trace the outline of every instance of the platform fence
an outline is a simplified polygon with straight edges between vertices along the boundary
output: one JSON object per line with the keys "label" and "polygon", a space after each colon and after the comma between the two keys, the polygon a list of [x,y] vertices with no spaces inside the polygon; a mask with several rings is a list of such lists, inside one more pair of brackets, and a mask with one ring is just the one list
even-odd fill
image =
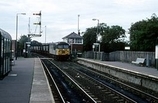
{"label": "platform fence", "polygon": [[117,51],[108,53],[100,52],[86,51],[88,52],[84,52],[82,55],[83,58],[95,59],[105,61],[118,61],[131,63],[131,62],[136,60],[138,58],[145,58],[146,60],[146,66],[155,66],[155,52],[151,52],[135,51]]}

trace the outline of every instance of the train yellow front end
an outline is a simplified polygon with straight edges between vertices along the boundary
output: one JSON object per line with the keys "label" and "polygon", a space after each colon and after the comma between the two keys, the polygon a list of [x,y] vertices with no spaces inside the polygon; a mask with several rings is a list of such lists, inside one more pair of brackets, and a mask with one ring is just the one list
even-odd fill
{"label": "train yellow front end", "polygon": [[70,49],[68,48],[66,49],[56,49],[56,53],[55,58],[58,60],[67,60],[70,56]]}

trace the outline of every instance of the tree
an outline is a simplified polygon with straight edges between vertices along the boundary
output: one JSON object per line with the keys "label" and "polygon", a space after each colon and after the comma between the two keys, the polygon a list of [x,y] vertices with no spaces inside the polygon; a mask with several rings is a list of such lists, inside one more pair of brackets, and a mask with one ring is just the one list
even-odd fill
{"label": "tree", "polygon": [[24,44],[27,42],[31,42],[31,38],[26,36],[27,35],[25,35],[21,36],[21,37],[18,41],[18,50],[21,54],[24,48]]}
{"label": "tree", "polygon": [[120,50],[124,49],[125,44],[124,42],[125,34],[125,30],[121,27],[117,25],[115,26],[111,26],[111,27],[106,25],[105,23],[100,23],[98,29],[98,33],[101,37],[102,38],[98,41],[96,40],[98,35],[97,36],[96,30],[97,32],[97,27],[90,28],[89,27],[86,31],[83,36],[84,44],[84,50],[87,51],[92,50],[92,47],[93,43],[99,42],[101,45],[101,51],[109,52],[112,51],[116,50]]}
{"label": "tree", "polygon": [[100,34],[102,37],[102,47],[100,47],[104,50],[102,51],[109,52],[119,50],[124,50],[124,48],[126,44],[126,42],[124,42],[125,36],[126,38],[125,34],[125,30],[120,26],[116,25],[111,26],[111,27],[104,24],[102,25],[101,26],[101,34]]}
{"label": "tree", "polygon": [[[104,29],[102,33],[101,32],[102,38],[102,42],[108,43],[119,42],[126,37],[125,34],[125,30],[121,27],[117,25],[115,26],[110,26],[112,27],[107,26],[106,28],[102,28]],[[121,38],[123,39],[120,39]]]}
{"label": "tree", "polygon": [[130,42],[131,48],[132,50],[145,51],[154,51],[156,43],[156,40],[158,36],[157,37],[158,31],[158,19],[156,15],[154,14],[153,14],[150,19],[139,21],[131,25],[130,30],[129,28],[130,36]]}
{"label": "tree", "polygon": [[96,40],[96,32],[97,28],[93,27],[95,28],[90,28],[86,29],[86,31],[83,36],[83,41],[84,41],[83,45],[84,51],[88,51],[92,50],[92,46],[94,42],[95,44]]}

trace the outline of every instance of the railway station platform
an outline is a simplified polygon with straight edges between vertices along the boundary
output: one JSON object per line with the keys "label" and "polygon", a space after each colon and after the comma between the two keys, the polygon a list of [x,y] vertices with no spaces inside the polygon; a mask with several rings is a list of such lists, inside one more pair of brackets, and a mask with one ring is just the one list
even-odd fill
{"label": "railway station platform", "polygon": [[154,77],[158,78],[158,70],[157,69],[153,67],[149,67],[137,65],[130,63],[121,62],[117,61],[104,61],[93,59],[79,58],[80,59],[88,61],[92,61],[98,63],[98,64],[102,64],[115,67],[121,68],[121,69],[129,71],[138,73]]}
{"label": "railway station platform", "polygon": [[54,103],[54,101],[49,85],[47,78],[40,61],[38,58],[17,58],[19,59],[15,60],[15,64],[16,65],[12,66],[12,71],[2,80],[0,80],[0,103]]}
{"label": "railway station platform", "polygon": [[130,83],[135,84],[148,89],[152,90],[156,92],[158,92],[158,70],[155,68],[148,67],[135,65],[131,63],[120,62],[116,61],[105,61],[90,59],[82,58],[78,58],[77,62],[80,64],[84,65],[88,67],[92,68],[105,73],[113,77],[117,78],[122,81],[126,81]]}

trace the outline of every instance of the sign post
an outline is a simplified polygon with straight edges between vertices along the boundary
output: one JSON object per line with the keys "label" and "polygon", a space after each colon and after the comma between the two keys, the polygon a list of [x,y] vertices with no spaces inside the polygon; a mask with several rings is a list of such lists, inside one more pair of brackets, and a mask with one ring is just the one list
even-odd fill
{"label": "sign post", "polygon": [[[98,50],[100,54],[100,44],[98,43],[93,43],[94,55],[94,60],[95,58],[95,48],[96,50],[96,56],[97,54],[97,48],[95,47],[99,46],[99,50]],[[97,59],[97,56],[96,57]]]}
{"label": "sign post", "polygon": [[94,56],[93,54],[94,57],[93,57],[95,60],[95,45],[94,44],[92,45],[93,51]]}

